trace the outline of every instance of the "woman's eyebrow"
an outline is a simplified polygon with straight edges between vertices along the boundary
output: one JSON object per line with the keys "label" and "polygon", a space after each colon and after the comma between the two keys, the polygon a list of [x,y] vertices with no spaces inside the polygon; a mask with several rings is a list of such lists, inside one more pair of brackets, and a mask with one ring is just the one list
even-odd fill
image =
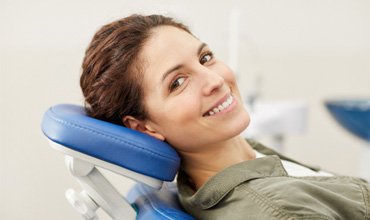
{"label": "woman's eyebrow", "polygon": [[[164,81],[166,77],[176,70],[177,70],[183,67],[183,64],[179,64],[175,66],[166,71],[162,76],[162,82]],[[198,47],[197,54],[199,56],[203,49],[204,48],[208,46],[206,43],[203,43]]]}

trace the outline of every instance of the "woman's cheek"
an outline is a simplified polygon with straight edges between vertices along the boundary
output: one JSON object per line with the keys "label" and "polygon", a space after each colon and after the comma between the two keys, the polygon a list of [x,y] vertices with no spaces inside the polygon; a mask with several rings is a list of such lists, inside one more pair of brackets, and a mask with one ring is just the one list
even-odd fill
{"label": "woman's cheek", "polygon": [[225,82],[232,83],[236,83],[236,77],[234,73],[225,63],[221,62],[217,62],[213,67],[212,69],[217,73],[224,78]]}

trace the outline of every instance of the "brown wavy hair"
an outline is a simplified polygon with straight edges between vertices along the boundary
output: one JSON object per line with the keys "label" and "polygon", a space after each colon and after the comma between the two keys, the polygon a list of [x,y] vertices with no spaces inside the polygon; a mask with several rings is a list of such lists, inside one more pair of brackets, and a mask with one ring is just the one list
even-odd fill
{"label": "brown wavy hair", "polygon": [[191,34],[187,27],[171,18],[160,15],[153,15],[145,16],[136,14],[113,22],[103,26],[95,34],[85,53],[82,65],[82,74],[80,80],[80,84],[85,100],[85,107],[87,112],[90,116],[117,124],[123,125],[122,120],[123,116],[130,115],[140,120],[146,119],[147,115],[143,101],[144,92],[142,87],[143,71],[138,56],[145,43],[151,36],[153,28],[164,25],[177,27]]}

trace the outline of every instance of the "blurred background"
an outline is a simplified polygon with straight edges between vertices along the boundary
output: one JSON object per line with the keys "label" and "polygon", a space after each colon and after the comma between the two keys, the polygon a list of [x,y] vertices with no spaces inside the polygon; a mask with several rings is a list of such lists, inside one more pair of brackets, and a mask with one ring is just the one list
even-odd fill
{"label": "blurred background", "polygon": [[[0,218],[12,220],[25,219],[81,219],[63,197],[67,187],[80,188],[66,169],[62,154],[49,147],[39,128],[42,116],[49,106],[61,103],[83,104],[83,100],[79,85],[80,67],[85,49],[99,27],[113,20],[135,13],[159,13],[174,17],[188,25],[195,35],[210,45],[217,57],[230,64],[237,74],[240,88],[248,105],[253,100],[268,102],[293,102],[298,101],[306,106],[304,129],[300,132],[283,135],[283,152],[289,156],[307,163],[318,165],[328,170],[345,175],[361,176],[360,162],[363,151],[369,144],[351,135],[338,125],[325,109],[324,100],[340,98],[370,98],[370,0],[262,0],[198,1],[194,0],[182,1],[167,0],[149,1],[140,0],[134,1],[116,0],[99,1],[91,0],[69,1],[36,1],[0,0],[0,174]],[[108,172],[103,172],[123,194],[132,186],[133,182]],[[261,140],[270,138],[261,134]],[[102,214],[101,219],[110,219]]]}

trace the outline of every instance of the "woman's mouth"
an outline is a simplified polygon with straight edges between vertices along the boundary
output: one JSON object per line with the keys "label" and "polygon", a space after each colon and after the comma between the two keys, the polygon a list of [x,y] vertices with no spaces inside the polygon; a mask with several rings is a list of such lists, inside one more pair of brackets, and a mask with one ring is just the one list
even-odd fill
{"label": "woman's mouth", "polygon": [[234,97],[230,95],[229,96],[225,101],[218,105],[214,107],[202,116],[210,116],[223,112],[223,111],[228,109],[228,108],[234,101]]}

